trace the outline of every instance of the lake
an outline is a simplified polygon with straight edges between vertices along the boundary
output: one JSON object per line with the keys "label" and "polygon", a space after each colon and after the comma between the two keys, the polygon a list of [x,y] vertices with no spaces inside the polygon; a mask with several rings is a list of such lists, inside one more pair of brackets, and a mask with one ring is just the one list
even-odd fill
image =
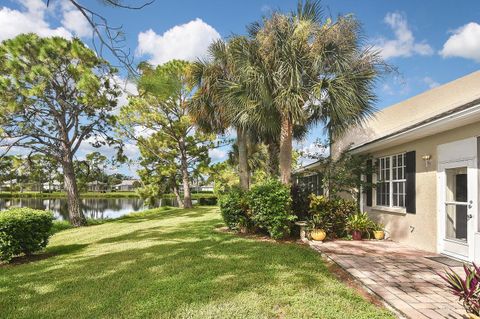
{"label": "lake", "polygon": [[[87,218],[96,219],[108,219],[120,217],[133,212],[137,212],[151,208],[147,206],[143,200],[139,198],[85,198],[81,200],[81,206],[83,213]],[[49,210],[53,212],[57,220],[68,220],[68,212],[66,198],[56,198],[52,199],[40,198],[0,198],[0,211],[6,209],[13,207],[25,207],[43,210]],[[178,206],[175,199],[160,199],[155,207],[168,206]]]}

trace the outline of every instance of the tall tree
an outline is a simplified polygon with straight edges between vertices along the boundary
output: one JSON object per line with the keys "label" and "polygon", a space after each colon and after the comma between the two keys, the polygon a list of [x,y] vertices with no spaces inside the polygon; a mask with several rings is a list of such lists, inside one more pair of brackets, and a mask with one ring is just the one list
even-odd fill
{"label": "tall tree", "polygon": [[115,121],[111,111],[114,109],[119,92],[112,79],[116,71],[104,60],[100,58],[78,39],[68,40],[59,37],[41,38],[33,34],[25,34],[3,42],[0,46],[0,146],[5,147],[7,151],[14,147],[27,149],[35,153],[40,153],[55,159],[62,165],[70,219],[73,225],[80,226],[85,224],[85,218],[80,210],[78,190],[73,163],[74,156],[82,144],[87,140],[95,147],[113,143],[113,139],[109,134],[109,126]]}
{"label": "tall tree", "polygon": [[209,46],[209,59],[205,61],[198,61],[193,64],[191,75],[192,82],[198,88],[190,104],[190,109],[197,123],[203,130],[212,131],[218,134],[222,134],[229,128],[233,128],[236,133],[236,149],[240,186],[245,190],[249,188],[250,180],[250,172],[248,162],[248,144],[254,141],[259,141],[258,136],[271,135],[277,127],[274,115],[265,108],[255,108],[258,102],[251,99],[248,85],[244,81],[243,70],[239,69],[236,52],[238,43],[244,40],[240,37],[234,37],[227,42],[219,40]]}
{"label": "tall tree", "polygon": [[289,14],[274,12],[260,23],[255,23],[249,27],[249,39],[241,42],[237,60],[249,86],[251,100],[265,101],[263,106],[273,107],[280,118],[279,155],[281,181],[286,184],[290,184],[291,176],[293,141],[295,126],[306,127],[320,122],[325,123],[332,134],[340,134],[349,126],[361,122],[373,112],[373,103],[375,99],[373,92],[373,85],[383,63],[377,53],[362,45],[359,24],[352,16],[340,16],[335,23],[330,19],[323,20],[319,1],[299,1],[298,10]]}
{"label": "tall tree", "polygon": [[186,209],[192,207],[191,191],[190,186],[191,173],[208,160],[208,149],[212,147],[212,136],[195,130],[194,124],[188,112],[187,104],[192,95],[193,88],[187,84],[187,75],[189,64],[183,61],[171,61],[155,68],[146,64],[141,64],[141,75],[138,85],[140,96],[131,98],[128,105],[122,108],[120,115],[123,133],[137,141],[140,148],[144,155],[144,160],[150,159],[159,165],[163,165],[165,171],[170,171],[172,166],[180,173],[180,179],[183,185],[183,204]]}

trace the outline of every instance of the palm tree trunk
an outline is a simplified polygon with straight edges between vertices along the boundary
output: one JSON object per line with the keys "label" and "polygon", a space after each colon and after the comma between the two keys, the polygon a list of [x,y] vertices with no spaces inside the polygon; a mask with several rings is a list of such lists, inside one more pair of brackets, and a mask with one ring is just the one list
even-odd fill
{"label": "palm tree trunk", "polygon": [[286,185],[290,185],[291,181],[292,152],[293,132],[293,125],[291,120],[288,115],[282,117],[281,122],[280,148],[279,156],[280,176],[281,182]]}
{"label": "palm tree trunk", "polygon": [[268,144],[268,153],[269,157],[268,160],[268,164],[269,174],[273,177],[275,177],[279,175],[279,147],[278,142],[274,141],[270,141]]}
{"label": "palm tree trunk", "polygon": [[248,140],[246,131],[242,128],[237,128],[237,137],[238,151],[239,171],[240,187],[244,190],[249,190],[249,180],[248,159],[247,146]]}

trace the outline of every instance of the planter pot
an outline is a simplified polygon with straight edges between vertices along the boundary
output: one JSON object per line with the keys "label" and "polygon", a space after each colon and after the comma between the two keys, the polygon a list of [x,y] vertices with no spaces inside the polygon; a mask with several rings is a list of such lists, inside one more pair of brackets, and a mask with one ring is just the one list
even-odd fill
{"label": "planter pot", "polygon": [[362,240],[362,232],[357,230],[353,231],[352,232],[352,239],[355,240]]}
{"label": "planter pot", "polygon": [[480,319],[480,316],[479,316],[472,314],[468,313],[468,315],[469,319]]}
{"label": "planter pot", "polygon": [[326,238],[326,234],[324,230],[320,229],[314,229],[313,231],[312,229],[310,236],[311,234],[312,239],[318,241],[322,241]]}
{"label": "planter pot", "polygon": [[373,231],[374,236],[376,240],[380,240],[384,239],[385,234],[383,230],[379,230],[381,231]]}

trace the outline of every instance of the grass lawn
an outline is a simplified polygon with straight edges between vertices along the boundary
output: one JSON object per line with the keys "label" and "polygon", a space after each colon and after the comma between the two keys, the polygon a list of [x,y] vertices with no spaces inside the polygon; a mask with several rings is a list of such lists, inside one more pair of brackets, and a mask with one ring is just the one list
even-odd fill
{"label": "grass lawn", "polygon": [[53,236],[47,250],[52,257],[24,264],[0,266],[0,317],[5,318],[339,318],[395,318],[392,314],[367,302],[353,290],[337,280],[330,274],[319,255],[305,246],[254,240],[216,231],[215,227],[222,224],[217,207],[202,207],[184,211],[172,208],[156,209],[99,225],[62,231]]}

